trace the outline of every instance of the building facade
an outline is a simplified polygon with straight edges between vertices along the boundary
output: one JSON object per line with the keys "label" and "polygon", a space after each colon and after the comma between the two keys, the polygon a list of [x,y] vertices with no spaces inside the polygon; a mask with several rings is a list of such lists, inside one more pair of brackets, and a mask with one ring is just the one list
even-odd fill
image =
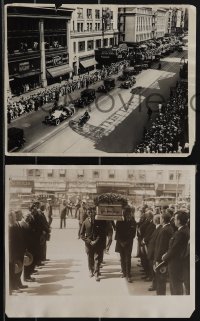
{"label": "building facade", "polygon": [[163,38],[165,36],[166,32],[166,28],[167,16],[168,18],[167,12],[168,10],[162,8],[158,8],[155,12],[154,10],[155,27],[154,38],[158,39],[159,38]]}
{"label": "building facade", "polygon": [[111,6],[108,8],[104,6],[100,5],[93,5],[91,6],[87,5],[71,6],[74,10],[72,15],[71,26],[71,47],[72,67],[75,75],[79,73],[84,73],[91,70],[95,69],[97,63],[95,60],[95,54],[94,50],[102,47],[106,48],[116,46],[118,43],[118,28],[117,24],[118,14],[116,6]]}
{"label": "building facade", "polygon": [[64,9],[56,11],[52,8],[46,8],[15,6],[7,6],[7,18],[5,32],[5,45],[6,51],[5,56],[5,60],[7,75],[6,79],[10,83],[6,85],[15,94],[20,94],[39,87],[45,87],[50,83],[58,81],[59,77],[69,75],[72,71],[70,58],[70,20],[73,9]]}

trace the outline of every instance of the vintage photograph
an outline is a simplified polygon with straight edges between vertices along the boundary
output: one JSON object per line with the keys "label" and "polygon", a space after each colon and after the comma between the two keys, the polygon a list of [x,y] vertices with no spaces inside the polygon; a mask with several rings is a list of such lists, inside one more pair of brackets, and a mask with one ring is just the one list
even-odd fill
{"label": "vintage photograph", "polygon": [[196,7],[185,5],[131,5],[71,4],[24,4],[12,3],[4,8],[5,82],[5,140],[7,155],[49,155],[72,156],[142,156],[189,156],[195,140],[195,85]]}
{"label": "vintage photograph", "polygon": [[[195,211],[195,166],[164,166],[158,165],[140,166],[35,166],[10,165],[6,167],[6,210],[5,214],[6,248],[6,312],[8,316],[22,316],[42,317],[53,316],[74,317],[78,316],[115,317],[141,316],[141,314],[151,316],[176,316],[190,315],[194,311],[195,275],[194,265]],[[169,303],[172,309],[162,309]],[[92,303],[88,311],[88,302]],[[142,303],[146,302],[144,308]]]}

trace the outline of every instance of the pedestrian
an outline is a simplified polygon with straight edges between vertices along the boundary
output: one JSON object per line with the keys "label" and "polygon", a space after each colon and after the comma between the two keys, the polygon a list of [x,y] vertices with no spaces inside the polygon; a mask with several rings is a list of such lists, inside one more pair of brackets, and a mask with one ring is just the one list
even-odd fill
{"label": "pedestrian", "polygon": [[60,212],[60,229],[62,229],[62,227],[66,228],[66,222],[67,208],[67,204],[65,200],[64,199],[61,205]]}
{"label": "pedestrian", "polygon": [[132,216],[131,215],[131,209],[128,205],[124,212],[124,221],[117,221],[116,226],[116,237],[115,235],[116,242],[116,246],[115,251],[120,253],[120,257],[122,273],[122,277],[126,277],[128,282],[130,283],[132,282],[131,277],[131,253],[133,244],[133,240],[135,236],[136,232],[136,223]]}
{"label": "pedestrian", "polygon": [[51,199],[47,199],[47,204],[46,208],[48,221],[49,227],[51,226],[53,219],[53,212],[52,203]]}
{"label": "pedestrian", "polygon": [[88,216],[85,220],[82,225],[81,232],[81,238],[85,243],[85,249],[87,256],[88,260],[89,276],[91,277],[95,276],[96,281],[100,281],[99,274],[100,276],[100,267],[103,250],[104,246],[105,226],[106,225],[101,223],[104,222],[105,224],[105,221],[101,221],[95,220],[95,213],[92,211],[88,211]]}
{"label": "pedestrian", "polygon": [[80,235],[83,222],[84,222],[87,217],[86,211],[83,206],[83,203],[80,203],[80,206],[77,211],[77,216],[79,223],[78,238],[79,239],[80,239]]}

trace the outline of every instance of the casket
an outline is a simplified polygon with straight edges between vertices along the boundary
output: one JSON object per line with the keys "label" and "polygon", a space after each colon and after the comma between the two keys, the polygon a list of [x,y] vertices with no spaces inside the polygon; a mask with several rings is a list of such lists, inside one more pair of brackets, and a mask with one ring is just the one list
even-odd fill
{"label": "casket", "polygon": [[112,220],[123,221],[123,210],[121,205],[117,204],[99,204],[97,208],[97,214],[95,217],[95,219],[100,220]]}

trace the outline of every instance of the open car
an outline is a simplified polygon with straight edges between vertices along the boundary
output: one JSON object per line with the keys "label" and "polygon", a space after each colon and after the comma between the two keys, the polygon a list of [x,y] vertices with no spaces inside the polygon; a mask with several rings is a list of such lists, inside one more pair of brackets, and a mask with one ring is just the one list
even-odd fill
{"label": "open car", "polygon": [[94,101],[96,97],[95,93],[95,89],[86,89],[81,92],[81,97],[79,99],[75,100],[74,105],[76,107],[84,107],[88,105]]}
{"label": "open car", "polygon": [[71,117],[75,112],[75,108],[73,107],[64,107],[61,109],[53,111],[55,112],[50,113],[50,115],[45,117],[44,123],[58,126],[61,122]]}
{"label": "open car", "polygon": [[183,52],[183,46],[178,46],[177,51],[179,52]]}
{"label": "open car", "polygon": [[19,149],[24,146],[25,141],[24,137],[24,133],[23,129],[18,128],[14,127],[10,127],[12,128],[8,128],[8,151],[11,152],[15,150]]}
{"label": "open car", "polygon": [[149,66],[147,65],[149,64],[144,63],[143,65],[142,63],[142,69],[146,70],[146,68],[147,70]]}

